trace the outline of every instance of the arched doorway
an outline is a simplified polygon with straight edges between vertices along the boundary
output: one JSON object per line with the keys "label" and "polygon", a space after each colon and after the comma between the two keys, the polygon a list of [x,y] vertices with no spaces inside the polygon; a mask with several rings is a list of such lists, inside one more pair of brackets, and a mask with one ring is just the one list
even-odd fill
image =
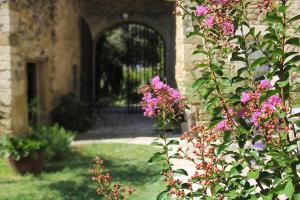
{"label": "arched doorway", "polygon": [[124,23],[107,30],[100,36],[95,45],[94,52],[95,50],[94,77],[94,100],[96,104],[101,107],[106,107],[125,108],[129,113],[141,111],[139,104],[141,97],[139,90],[141,86],[150,81],[153,76],[158,75],[165,80],[166,69],[165,64],[165,45],[163,39],[157,31],[148,26],[137,23]]}

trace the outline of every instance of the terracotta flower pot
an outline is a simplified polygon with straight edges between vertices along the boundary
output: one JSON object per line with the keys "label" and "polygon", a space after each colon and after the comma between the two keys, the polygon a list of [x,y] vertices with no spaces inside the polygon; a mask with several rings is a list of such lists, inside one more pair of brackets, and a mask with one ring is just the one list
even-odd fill
{"label": "terracotta flower pot", "polygon": [[9,156],[9,158],[8,159],[10,164],[14,170],[21,174],[24,174],[28,172],[37,174],[41,172],[43,168],[43,154],[42,152],[38,152],[25,157],[24,157],[19,160],[16,160],[12,157],[14,156]]}

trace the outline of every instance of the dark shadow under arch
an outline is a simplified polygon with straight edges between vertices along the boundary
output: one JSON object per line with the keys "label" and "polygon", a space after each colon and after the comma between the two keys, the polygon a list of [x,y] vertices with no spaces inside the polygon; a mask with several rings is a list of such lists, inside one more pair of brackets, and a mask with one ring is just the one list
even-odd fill
{"label": "dark shadow under arch", "polygon": [[94,99],[93,94],[93,45],[93,41],[91,31],[89,26],[87,22],[82,18],[81,19],[80,23],[81,29],[81,67],[80,72],[81,76],[80,80],[81,84],[80,89],[80,97],[81,101],[88,103],[92,103],[93,99]]}

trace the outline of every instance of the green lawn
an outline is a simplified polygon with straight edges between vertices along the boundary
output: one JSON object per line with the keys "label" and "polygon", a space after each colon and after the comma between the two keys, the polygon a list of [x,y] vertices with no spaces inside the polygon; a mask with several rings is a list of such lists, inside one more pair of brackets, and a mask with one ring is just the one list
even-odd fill
{"label": "green lawn", "polygon": [[14,173],[5,160],[0,160],[0,200],[46,200],[50,199],[57,200],[65,200],[69,199],[76,200],[101,199],[95,193],[95,187],[90,178],[89,170],[92,164],[92,161],[95,156],[99,156],[104,159],[106,167],[111,170],[113,176],[116,182],[121,182],[127,185],[133,185],[137,189],[136,193],[132,196],[132,200],[154,200],[157,194],[164,189],[163,183],[158,183],[153,180],[153,176],[159,172],[156,166],[149,166],[145,163],[156,150],[150,146],[136,145],[114,144],[98,144],[96,145],[87,145],[77,146],[74,150],[72,154],[68,156],[65,160],[48,165],[42,174],[38,176],[29,175],[21,176]]}

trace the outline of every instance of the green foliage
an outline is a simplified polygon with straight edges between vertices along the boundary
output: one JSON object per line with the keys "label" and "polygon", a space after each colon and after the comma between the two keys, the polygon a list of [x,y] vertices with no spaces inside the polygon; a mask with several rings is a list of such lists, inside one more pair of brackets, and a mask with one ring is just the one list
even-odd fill
{"label": "green foliage", "polygon": [[0,199],[3,200],[73,200],[105,199],[99,197],[95,191],[95,187],[91,182],[91,173],[90,175],[91,161],[97,156],[101,156],[111,171],[114,178],[114,184],[121,182],[127,186],[133,185],[137,190],[130,199],[133,200],[156,200],[156,195],[154,191],[158,191],[166,185],[160,182],[156,182],[153,178],[159,171],[159,165],[149,166],[146,164],[147,160],[156,150],[156,148],[146,145],[110,144],[102,144],[94,144],[73,146],[72,151],[67,158],[60,161],[54,161],[47,163],[45,168],[39,176],[35,176],[28,174],[22,176],[15,173],[5,159],[0,159],[0,178],[1,182]]}
{"label": "green foliage", "polygon": [[51,118],[53,123],[56,123],[68,130],[80,132],[82,132],[86,130],[92,126],[92,114],[88,106],[80,101],[74,94],[68,94],[64,96],[63,96],[59,99],[58,103],[55,108],[51,111]]}
{"label": "green foliage", "polygon": [[[182,16],[192,18],[194,29],[187,37],[198,37],[200,42],[192,53],[201,55],[203,59],[194,66],[203,73],[194,79],[193,89],[200,91],[205,91],[206,95],[202,96],[205,102],[204,109],[215,113],[208,128],[214,133],[217,124],[226,120],[232,122],[231,129],[220,131],[221,136],[217,144],[209,144],[215,148],[215,158],[221,155],[231,157],[232,161],[224,160],[218,164],[220,168],[227,169],[219,173],[209,174],[210,179],[200,178],[193,180],[202,186],[196,191],[192,191],[188,194],[184,195],[185,199],[192,199],[196,197],[203,199],[241,199],[245,200],[266,199],[277,199],[283,194],[289,199],[298,199],[300,191],[300,173],[299,138],[292,140],[291,135],[296,136],[298,132],[293,128],[294,124],[290,119],[299,116],[299,112],[293,115],[289,111],[294,107],[291,94],[299,89],[291,78],[292,73],[299,73],[299,67],[300,57],[298,53],[291,50],[290,46],[300,47],[299,28],[296,24],[300,21],[300,15],[290,17],[289,9],[287,0],[278,1],[272,6],[265,8],[265,20],[266,29],[263,33],[258,31],[249,22],[247,9],[252,1],[242,0],[237,3],[218,5],[211,5],[211,9],[216,8],[214,13],[210,10],[208,15],[227,15],[233,22],[236,32],[231,35],[222,34],[222,26],[215,24],[211,27],[207,28],[203,25],[207,17],[195,15],[195,4],[210,6],[214,1],[199,0],[192,0],[193,5],[183,0],[177,2],[184,12]],[[254,118],[244,119],[236,113],[232,114],[230,109],[237,112],[246,107],[241,101],[242,93],[254,91],[260,80],[265,79],[273,80],[276,76],[275,87],[266,93],[260,92],[259,105],[265,102],[271,95],[278,94],[283,101],[280,105],[281,109],[277,109],[271,116],[265,116],[265,120],[261,119],[260,126],[268,124],[269,120],[279,119],[273,124],[281,124],[282,128],[270,131],[271,128],[264,130],[253,125]],[[168,146],[162,142],[158,144],[164,147],[165,151],[155,155],[150,161],[164,159],[168,160]],[[167,190],[188,189],[186,183],[179,185],[170,185]],[[237,64],[241,65],[237,71],[231,74],[227,73],[232,64]],[[260,150],[253,148],[257,141],[264,141],[265,147]],[[268,65],[270,69],[263,75],[257,73],[263,65]],[[211,179],[218,180],[208,185],[202,183]],[[258,111],[258,106],[253,106],[253,112]],[[159,198],[166,196],[164,191],[159,196]],[[268,134],[275,139],[269,141]],[[196,138],[192,141],[201,144]],[[213,195],[207,194],[208,188]],[[250,184],[254,179],[257,184]],[[234,150],[229,146],[236,145]],[[245,169],[249,170],[245,174]]]}
{"label": "green foliage", "polygon": [[12,136],[4,135],[0,143],[0,153],[1,157],[7,158],[12,155],[15,160],[18,160],[24,157],[31,156],[35,153],[42,151],[45,149],[46,145],[45,141],[40,139],[35,135],[31,134],[26,134],[28,135],[18,136]]}
{"label": "green foliage", "polygon": [[71,144],[74,138],[75,134],[74,132],[68,131],[61,127],[57,125],[55,125],[51,127],[42,127],[37,129],[36,133],[40,139],[45,141],[46,145],[44,152],[45,157],[47,161],[60,160],[64,157],[70,153],[71,148]]}

